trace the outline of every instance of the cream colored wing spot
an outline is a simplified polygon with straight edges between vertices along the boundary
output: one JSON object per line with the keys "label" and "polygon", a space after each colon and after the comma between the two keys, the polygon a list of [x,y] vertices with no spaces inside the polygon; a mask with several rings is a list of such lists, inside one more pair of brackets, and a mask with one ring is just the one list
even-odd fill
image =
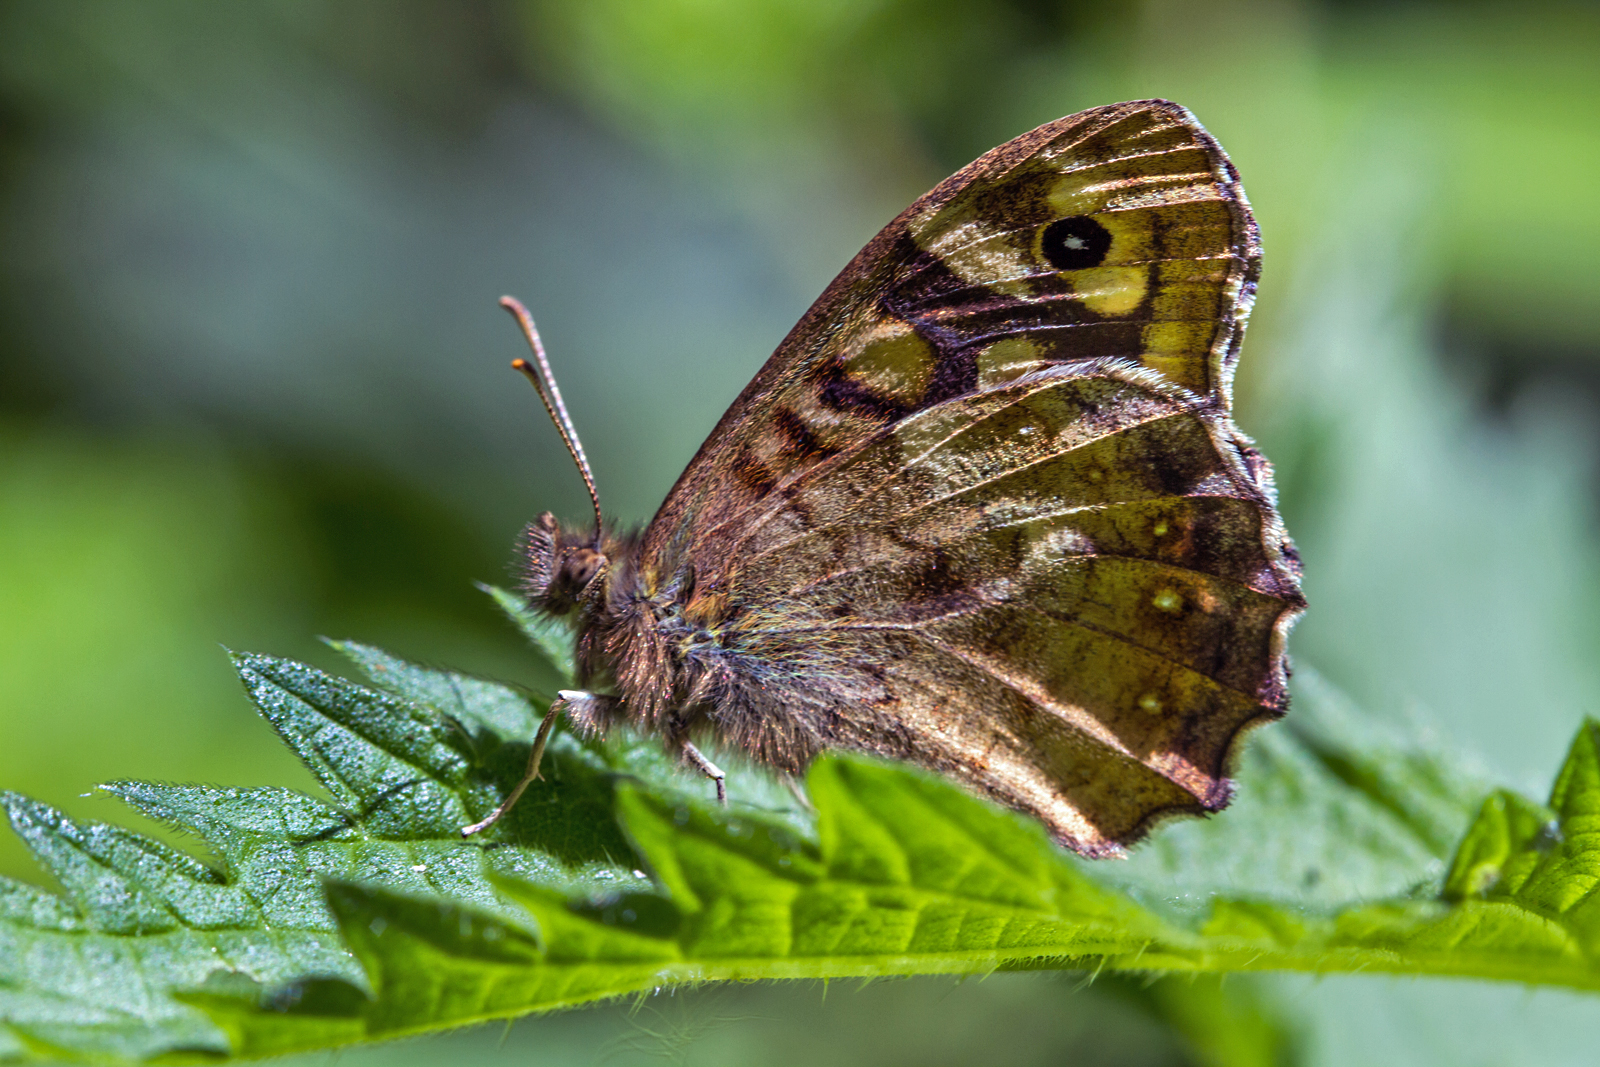
{"label": "cream colored wing spot", "polygon": [[1096,546],[1089,537],[1071,527],[1044,522],[1022,525],[1027,542],[1026,556],[1034,565],[1055,566],[1065,557],[1094,555]]}
{"label": "cream colored wing spot", "polygon": [[978,389],[989,389],[1050,365],[1043,348],[1039,343],[1026,337],[1006,337],[979,350],[977,357]]}
{"label": "cream colored wing spot", "polygon": [[1150,269],[1144,266],[1091,268],[1070,272],[1064,272],[1063,276],[1071,279],[1075,298],[1092,312],[1103,317],[1118,317],[1130,315],[1139,308],[1144,301],[1150,285]]}
{"label": "cream colored wing spot", "polygon": [[[1151,182],[1152,187],[1124,193],[1107,199],[1105,211],[1123,211],[1164,206],[1183,203],[1224,200],[1221,187],[1208,176],[1203,182],[1197,180],[1187,183],[1165,185]],[[1195,180],[1201,176],[1188,176]]]}
{"label": "cream colored wing spot", "polygon": [[1208,169],[1208,158],[1204,148],[1190,137],[1182,137],[1168,143],[1148,146],[1142,149],[1132,148],[1110,157],[1101,156],[1090,158],[1064,155],[1059,147],[1045,149],[1036,157],[1039,163],[1061,175],[1076,174],[1081,175],[1088,171],[1118,168],[1129,175],[1164,173],[1177,168],[1157,162],[1172,157],[1199,154],[1203,161],[1201,169]]}
{"label": "cream colored wing spot", "polygon": [[915,333],[911,324],[897,318],[887,318],[869,326],[851,345],[843,359],[846,376],[877,395],[897,402],[909,408],[918,405],[927,392],[937,361],[936,354],[928,343]]}
{"label": "cream colored wing spot", "polygon": [[911,232],[919,247],[936,258],[958,277],[969,284],[1021,299],[1030,295],[1027,280],[1038,271],[1029,250],[1011,238],[1005,228],[978,218],[969,204],[960,214],[966,217],[960,221],[935,228],[927,225],[932,219],[912,220]]}
{"label": "cream colored wing spot", "polygon": [[1136,179],[1119,179],[1086,185],[1073,176],[1068,176],[1055,183],[1049,195],[1050,208],[1063,216],[1140,208],[1172,203],[1221,198],[1221,191],[1214,177],[1208,173],[1148,177]]}
{"label": "cream colored wing spot", "polygon": [[1192,143],[1161,152],[1105,160],[1094,166],[1063,170],[1051,166],[1048,202],[1053,209],[1066,213],[1083,213],[1101,209],[1117,199],[1175,187],[1217,188],[1219,179],[1206,152]]}
{"label": "cream colored wing spot", "polygon": [[1139,265],[1161,256],[1161,250],[1155,247],[1153,228],[1149,217],[1125,213],[1096,214],[1094,220],[1110,234],[1111,243],[1101,265],[1108,267]]}
{"label": "cream colored wing spot", "polygon": [[[1037,278],[1051,274],[1069,282],[1074,290],[1070,297],[1098,316],[1116,317],[1130,314],[1143,303],[1151,278],[1147,266],[1086,267],[1075,270],[1062,270],[1051,264],[1039,247],[1046,226],[1029,231],[1003,230],[975,220],[939,235],[923,247],[967,285],[1030,302],[1040,297],[1031,284]],[[1119,247],[1117,232],[1111,232],[1111,246],[1100,259],[1124,261],[1148,249],[1148,226],[1140,236],[1136,223],[1123,220],[1117,227],[1128,239],[1129,250]]]}
{"label": "cream colored wing spot", "polygon": [[[1146,112],[1094,131],[1076,130],[1040,151],[1039,156],[1062,171],[1085,170],[1124,160],[1138,160],[1198,147],[1194,132],[1178,120]],[[1143,128],[1134,134],[1119,133],[1117,128],[1131,123],[1143,124]],[[1104,148],[1109,138],[1118,148],[1109,156]]]}
{"label": "cream colored wing spot", "polygon": [[1217,329],[1214,320],[1158,321],[1145,326],[1141,332],[1142,347],[1145,353],[1143,360],[1147,362],[1150,357],[1179,357],[1190,360],[1195,352],[1206,352]]}

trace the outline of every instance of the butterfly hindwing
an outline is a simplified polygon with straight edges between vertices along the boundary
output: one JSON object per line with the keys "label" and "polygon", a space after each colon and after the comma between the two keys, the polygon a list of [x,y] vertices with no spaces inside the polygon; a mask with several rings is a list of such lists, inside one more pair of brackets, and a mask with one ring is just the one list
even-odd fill
{"label": "butterfly hindwing", "polygon": [[[744,610],[728,621],[723,638],[730,656],[764,678],[763,700],[789,707],[819,744],[841,744],[934,766],[1039,817],[1083,852],[1103,852],[1130,838],[1159,813],[1219,808],[1228,798],[1225,761],[1236,735],[1248,724],[1279,714],[1285,703],[1282,644],[1298,598],[1258,483],[1233,448],[1227,425],[1193,398],[1128,363],[1104,362],[1057,368],[911,416],[857,450],[796,479],[784,505],[744,530],[727,596]],[[784,763],[792,731],[762,753],[763,741],[744,718],[718,725],[771,762]]]}
{"label": "butterfly hindwing", "polygon": [[[1231,372],[1260,261],[1255,226],[1228,159],[1184,109],[1160,100],[1103,107],[1049,124],[987,154],[911,206],[846,267],[728,412],[647,529],[637,567],[642,596],[668,604],[711,638],[695,656],[711,727],[768,762],[797,769],[821,747],[844,746],[910,759],[951,774],[1044,820],[1060,838],[1087,853],[1113,852],[1166,811],[1215,809],[1227,801],[1226,761],[1242,729],[1284,710],[1285,633],[1302,606],[1288,540],[1275,513],[1268,470],[1229,420]],[[665,654],[655,637],[640,637],[639,662]]]}

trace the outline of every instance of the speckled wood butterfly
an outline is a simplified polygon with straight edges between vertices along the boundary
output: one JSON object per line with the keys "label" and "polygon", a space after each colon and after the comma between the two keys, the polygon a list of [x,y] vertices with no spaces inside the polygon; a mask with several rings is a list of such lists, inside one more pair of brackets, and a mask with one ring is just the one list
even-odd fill
{"label": "speckled wood butterfly", "polygon": [[[620,534],[596,525],[578,530],[543,514],[526,532],[526,593],[533,607],[576,619],[581,692],[565,692],[557,706],[578,729],[598,732],[619,721],[651,732],[722,786],[722,774],[690,741],[705,734],[791,775],[827,748],[853,749],[921,764],[1041,820],[1059,841],[1088,856],[1114,855],[1166,814],[1215,812],[1230,800],[1229,759],[1244,731],[1286,710],[1286,633],[1303,609],[1295,553],[1277,514],[1269,464],[1231,422],[1231,378],[1260,267],[1258,232],[1233,166],[1215,141],[1182,106],[1152,99],[1103,107],[1052,122],[989,152],[920,199],[884,229],[832,283],[732,405],[643,532]],[[526,313],[521,316],[537,362],[517,361],[533,380],[595,495],[587,464]],[[530,777],[556,714],[540,727]]]}

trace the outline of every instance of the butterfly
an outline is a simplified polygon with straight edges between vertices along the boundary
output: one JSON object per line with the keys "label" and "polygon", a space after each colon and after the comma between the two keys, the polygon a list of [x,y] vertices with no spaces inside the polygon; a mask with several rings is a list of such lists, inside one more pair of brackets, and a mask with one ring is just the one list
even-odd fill
{"label": "butterfly", "polygon": [[589,467],[530,318],[512,299],[535,358],[521,361],[584,476],[596,514],[592,526],[565,526],[547,512],[528,527],[522,549],[528,603],[575,622],[580,690],[566,691],[541,725],[524,782],[472,834],[501,817],[533,777],[558,711],[583,733],[623,724],[648,732],[723,788],[723,774],[692,741],[705,736],[791,776],[826,749],[853,750],[918,764],[1038,819],[1059,842],[1089,857],[1116,855],[1166,815],[1219,811],[1233,793],[1227,770],[1244,732],[1287,711],[1287,634],[1304,607],[1297,556],[1277,512],[1270,465],[1231,421],[1231,381],[1260,269],[1259,233],[1230,159],[1187,110],[1164,100],[1099,107],[1046,124],[987,153],[912,204],[848,263],[735,401],[642,532],[606,527]]}

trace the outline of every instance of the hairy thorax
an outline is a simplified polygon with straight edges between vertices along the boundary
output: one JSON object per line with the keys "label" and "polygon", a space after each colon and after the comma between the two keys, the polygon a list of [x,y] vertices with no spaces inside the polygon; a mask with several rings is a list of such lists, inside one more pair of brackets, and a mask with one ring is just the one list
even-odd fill
{"label": "hairy thorax", "polygon": [[526,529],[523,548],[524,590],[532,606],[557,617],[576,618],[578,683],[597,698],[573,719],[592,732],[602,732],[615,721],[630,721],[673,742],[688,736],[713,702],[724,639],[725,597],[695,597],[682,579],[663,581],[642,571],[639,560],[640,538],[636,533],[596,535],[593,527],[565,527],[547,512]]}
{"label": "hairy thorax", "polygon": [[564,527],[547,514],[528,527],[525,540],[525,591],[532,606],[551,614],[576,619],[578,681],[584,691],[567,700],[566,715],[581,731],[597,735],[622,722],[660,737],[670,751],[680,751],[693,735],[715,737],[784,772],[799,773],[834,737],[831,686],[818,686],[819,665],[798,672],[814,682],[806,687],[783,662],[749,646],[730,597],[714,589],[696,588],[692,567],[643,563],[639,536],[607,534],[597,542],[593,528]]}

